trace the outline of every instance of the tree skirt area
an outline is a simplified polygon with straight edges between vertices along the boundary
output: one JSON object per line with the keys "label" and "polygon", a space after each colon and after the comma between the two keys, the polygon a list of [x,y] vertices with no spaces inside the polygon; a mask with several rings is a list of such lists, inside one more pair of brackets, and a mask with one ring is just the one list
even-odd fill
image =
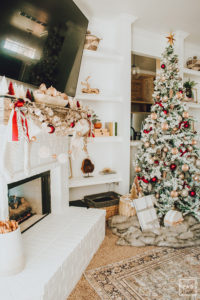
{"label": "tree skirt area", "polygon": [[167,248],[157,248],[125,260],[92,270],[86,272],[85,276],[90,283],[101,298],[102,299],[129,300],[141,300],[158,299],[162,300],[193,299],[191,298],[187,298],[200,293],[199,292],[198,287],[200,287],[198,280],[200,269],[200,247],[194,247],[190,248],[181,249]]}
{"label": "tree skirt area", "polygon": [[113,234],[116,234],[119,238],[116,245],[129,245],[137,247],[140,247],[148,245],[164,246],[165,247],[181,248],[195,246],[200,246],[200,223],[196,219],[191,216],[186,216],[182,224],[170,227],[162,227],[153,231],[146,231],[142,232],[138,220],[137,216],[129,217],[121,216],[117,215],[109,219],[108,225],[111,229]]}

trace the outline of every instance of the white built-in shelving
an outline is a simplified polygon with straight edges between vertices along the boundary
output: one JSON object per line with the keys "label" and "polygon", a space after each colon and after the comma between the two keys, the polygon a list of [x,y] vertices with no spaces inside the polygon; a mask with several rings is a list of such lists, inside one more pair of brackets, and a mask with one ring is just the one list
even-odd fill
{"label": "white built-in shelving", "polygon": [[189,76],[193,76],[200,77],[200,71],[198,71],[186,68],[183,68],[183,74]]}
{"label": "white built-in shelving", "polygon": [[118,174],[111,174],[107,175],[95,175],[92,177],[81,177],[69,179],[69,188],[74,188],[88,186],[94,185],[98,185],[110,183],[117,183],[122,181],[122,179],[120,175]]}
{"label": "white built-in shelving", "polygon": [[101,136],[103,137],[94,137],[88,138],[88,142],[92,144],[93,143],[119,143],[123,142],[123,138],[119,136],[111,136],[105,137]]}
{"label": "white built-in shelving", "polygon": [[94,101],[101,102],[107,102],[122,103],[122,99],[123,100],[121,96],[115,95],[117,96],[109,96],[98,94],[79,94],[75,97],[79,100],[82,101],[89,101],[96,102]]}
{"label": "white built-in shelving", "polygon": [[123,56],[114,51],[104,50],[98,51],[84,50],[83,52],[83,56],[88,58],[101,59],[112,61],[117,61],[122,62],[123,60]]}

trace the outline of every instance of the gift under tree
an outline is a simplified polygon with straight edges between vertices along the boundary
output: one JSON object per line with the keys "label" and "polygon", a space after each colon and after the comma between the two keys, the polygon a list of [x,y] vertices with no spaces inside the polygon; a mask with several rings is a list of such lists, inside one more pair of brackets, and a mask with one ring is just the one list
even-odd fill
{"label": "gift under tree", "polygon": [[168,37],[169,44],[166,48],[162,56],[161,65],[161,69],[155,81],[155,87],[153,96],[154,104],[151,109],[151,113],[145,121],[142,131],[142,144],[138,152],[135,171],[137,172],[139,183],[144,195],[154,194],[156,198],[156,206],[158,217],[163,218],[169,210],[175,209],[185,215],[190,214],[200,220],[200,153],[197,146],[196,134],[193,129],[193,121],[189,114],[186,106],[183,102],[184,94],[182,79],[179,74],[178,57],[174,52],[174,37],[171,33]]}

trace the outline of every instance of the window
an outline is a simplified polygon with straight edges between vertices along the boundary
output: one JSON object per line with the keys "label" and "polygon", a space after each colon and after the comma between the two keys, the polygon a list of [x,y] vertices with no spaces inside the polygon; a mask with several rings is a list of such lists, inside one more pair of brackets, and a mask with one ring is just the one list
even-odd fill
{"label": "window", "polygon": [[30,58],[33,59],[35,55],[35,49],[30,47],[26,46],[25,45],[18,42],[14,41],[10,39],[6,39],[5,41],[4,48],[12,51],[25,56]]}

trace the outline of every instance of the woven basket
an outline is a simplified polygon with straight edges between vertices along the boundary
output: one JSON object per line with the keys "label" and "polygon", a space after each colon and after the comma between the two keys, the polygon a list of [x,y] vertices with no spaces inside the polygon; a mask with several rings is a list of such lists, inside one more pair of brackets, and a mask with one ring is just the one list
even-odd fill
{"label": "woven basket", "polygon": [[106,220],[107,220],[111,217],[115,215],[118,215],[119,207],[119,205],[115,205],[111,206],[100,208],[106,210]]}
{"label": "woven basket", "polygon": [[97,36],[93,35],[88,31],[86,35],[86,36],[85,42],[84,49],[89,50],[91,50],[96,51],[98,47],[100,40]]}
{"label": "woven basket", "polygon": [[193,58],[189,58],[187,62],[187,68],[194,70],[200,71],[200,59],[196,59],[198,58],[195,56]]}

